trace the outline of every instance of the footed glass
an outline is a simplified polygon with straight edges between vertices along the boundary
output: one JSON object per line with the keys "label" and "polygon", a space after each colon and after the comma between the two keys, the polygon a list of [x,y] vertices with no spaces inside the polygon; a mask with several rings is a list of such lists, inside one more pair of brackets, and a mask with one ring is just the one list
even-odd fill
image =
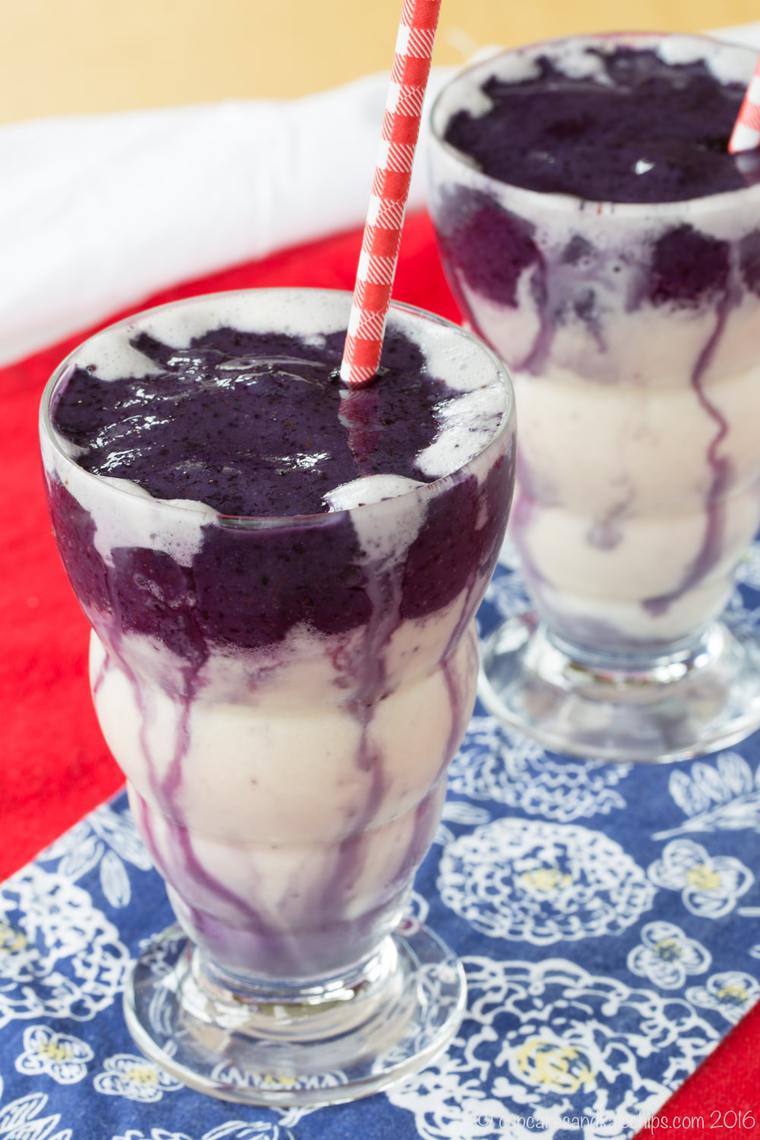
{"label": "footed glass", "polygon": [[465,331],[419,310],[394,305],[389,321],[419,344],[444,380],[450,364],[457,386],[489,384],[499,403],[498,425],[478,452],[453,474],[377,498],[364,493],[352,509],[277,518],[225,517],[197,502],[156,500],[131,482],[88,473],[52,423],[56,401],[73,369],[92,367],[105,379],[139,367],[139,338],[147,335],[181,347],[210,327],[303,331],[346,328],[350,295],[308,290],[262,290],[198,298],[151,310],[105,330],[78,348],[55,372],[42,399],[41,432],[44,467],[56,540],[73,586],[92,627],[90,677],[97,716],[111,750],[125,772],[136,824],[166,885],[179,924],[147,940],[127,984],[124,1010],[139,1048],[179,1079],[203,1092],[231,1100],[274,1105],[319,1104],[367,1095],[423,1065],[445,1048],[458,1026],[465,1000],[464,974],[454,954],[429,930],[405,916],[414,873],[434,837],[446,789],[446,772],[473,709],[478,663],[473,617],[494,566],[504,534],[514,475],[514,419],[509,381],[495,354]]}
{"label": "footed glass", "polygon": [[754,634],[731,629],[721,617],[734,585],[735,572],[760,524],[760,356],[760,185],[675,202],[629,203],[598,201],[520,188],[488,176],[444,139],[449,121],[461,109],[477,115],[490,106],[481,84],[535,75],[539,57],[568,65],[581,75],[598,65],[599,54],[620,46],[653,49],[675,64],[702,60],[722,79],[746,84],[753,72],[756,52],[698,36],[612,35],[554,41],[500,54],[455,76],[442,91],[432,112],[432,209],[448,277],[470,325],[506,360],[514,380],[520,425],[516,495],[509,529],[534,609],[503,624],[483,650],[482,698],[490,710],[512,726],[561,752],[622,761],[665,761],[689,757],[737,742],[760,725],[760,646]]}

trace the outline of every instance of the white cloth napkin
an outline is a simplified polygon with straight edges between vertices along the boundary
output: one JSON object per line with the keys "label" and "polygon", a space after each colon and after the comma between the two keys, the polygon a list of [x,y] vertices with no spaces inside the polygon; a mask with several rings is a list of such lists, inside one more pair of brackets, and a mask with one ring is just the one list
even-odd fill
{"label": "white cloth napkin", "polygon": [[[343,87],[294,101],[230,102],[170,109],[41,120],[0,127],[0,363],[14,360],[175,282],[363,223],[377,148],[387,77],[375,74]],[[421,205],[425,194],[424,154],[419,154],[409,204]],[[760,24],[724,31],[725,38],[760,43]],[[431,78],[430,101],[450,72],[436,68]]]}
{"label": "white cloth napkin", "polygon": [[[388,76],[375,74],[337,89],[293,101],[228,102],[171,109],[42,120],[0,128],[0,363],[17,358],[172,283],[363,223],[378,146]],[[424,161],[418,161],[410,201],[417,206],[424,200]],[[431,82],[431,96],[446,76],[440,69]]]}

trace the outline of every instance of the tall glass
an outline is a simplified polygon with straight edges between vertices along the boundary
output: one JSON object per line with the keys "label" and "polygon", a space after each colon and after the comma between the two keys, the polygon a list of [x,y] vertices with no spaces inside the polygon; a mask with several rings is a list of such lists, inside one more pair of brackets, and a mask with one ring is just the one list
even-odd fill
{"label": "tall glass", "polygon": [[166,305],[112,326],[83,344],[56,370],[42,398],[42,451],[55,535],[69,578],[92,626],[90,672],[94,703],[105,738],[126,775],[136,824],[165,882],[179,924],[153,939],[137,961],[126,991],[126,1018],[139,1047],[173,1074],[202,1091],[235,1100],[275,1104],[312,1104],[349,1099],[375,1091],[439,1053],[456,1030],[465,1001],[463,974],[455,957],[433,932],[414,922],[400,928],[415,872],[435,833],[445,793],[446,771],[472,712],[477,672],[474,618],[502,542],[514,477],[514,413],[505,369],[487,347],[456,326],[408,306],[394,305],[389,322],[420,345],[436,375],[458,387],[487,386],[502,418],[484,446],[453,474],[377,500],[365,492],[352,510],[279,518],[223,517],[199,503],[156,500],[132,483],[87,473],[52,425],[55,402],[73,368],[93,366],[104,379],[148,366],[131,345],[144,333],[181,347],[210,327],[259,328],[264,303],[278,330],[312,336],[346,327],[349,294],[294,289],[227,293]]}
{"label": "tall glass", "polygon": [[482,698],[505,721],[556,749],[582,755],[624,760],[672,760],[735,743],[760,725],[760,650],[755,636],[729,629],[721,619],[741,559],[760,524],[760,185],[687,201],[647,204],[604,203],[519,188],[487,176],[443,139],[450,117],[462,108],[476,114],[489,103],[480,86],[492,75],[507,80],[527,75],[540,55],[587,67],[594,54],[622,44],[654,49],[675,63],[704,58],[720,77],[746,83],[754,70],[755,52],[699,36],[614,35],[554,41],[500,54],[454,77],[440,95],[432,113],[432,208],[448,277],[470,323],[511,367],[520,419],[516,500],[509,527],[535,610],[506,622],[485,648]]}

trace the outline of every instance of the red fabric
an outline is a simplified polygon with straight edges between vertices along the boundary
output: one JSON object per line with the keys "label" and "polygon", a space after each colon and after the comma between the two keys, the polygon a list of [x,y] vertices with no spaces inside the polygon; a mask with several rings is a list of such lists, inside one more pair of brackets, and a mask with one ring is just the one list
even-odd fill
{"label": "red fabric", "polygon": [[[121,777],[97,729],[86,683],[87,629],[55,551],[45,506],[38,455],[36,419],[40,393],[55,364],[91,330],[83,330],[65,342],[0,371],[0,439],[3,536],[0,557],[0,880],[34,856],[37,851],[121,785]],[[760,1008],[744,1020],[730,1038],[669,1103],[660,1116],[672,1119],[701,1114],[705,1123],[661,1125],[640,1135],[672,1136],[676,1140],[760,1136],[760,1112],[753,1127],[735,1125],[731,1111],[760,1107],[758,1052],[760,1048]],[[131,310],[199,293],[250,286],[299,285],[351,288],[362,238],[357,231],[306,245],[185,284],[146,299]],[[410,216],[404,231],[395,296],[456,319],[458,314],[435,253],[432,228],[426,215]]]}

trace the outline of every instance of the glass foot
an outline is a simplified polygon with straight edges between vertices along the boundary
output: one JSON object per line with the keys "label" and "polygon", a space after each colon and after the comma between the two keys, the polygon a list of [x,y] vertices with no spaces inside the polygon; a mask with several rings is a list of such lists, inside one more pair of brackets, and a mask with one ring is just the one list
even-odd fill
{"label": "glass foot", "polygon": [[313,985],[288,988],[253,984],[216,973],[177,925],[153,937],[143,949],[126,984],[124,1001],[127,1025],[141,1051],[177,1079],[200,1092],[231,1101],[276,1107],[311,1106],[347,1101],[374,1093],[432,1062],[446,1047],[458,1029],[465,1006],[466,986],[462,965],[444,943],[425,927],[387,937],[372,960],[349,979],[333,978]]}
{"label": "glass foot", "polygon": [[693,757],[735,744],[760,726],[760,643],[750,635],[731,632],[723,623],[712,626],[698,643],[678,653],[649,660],[645,666],[603,657],[577,659],[571,648],[553,639],[533,613],[525,613],[505,621],[484,644],[479,692],[487,709],[505,723],[553,750],[587,758],[632,762],[666,762]]}

